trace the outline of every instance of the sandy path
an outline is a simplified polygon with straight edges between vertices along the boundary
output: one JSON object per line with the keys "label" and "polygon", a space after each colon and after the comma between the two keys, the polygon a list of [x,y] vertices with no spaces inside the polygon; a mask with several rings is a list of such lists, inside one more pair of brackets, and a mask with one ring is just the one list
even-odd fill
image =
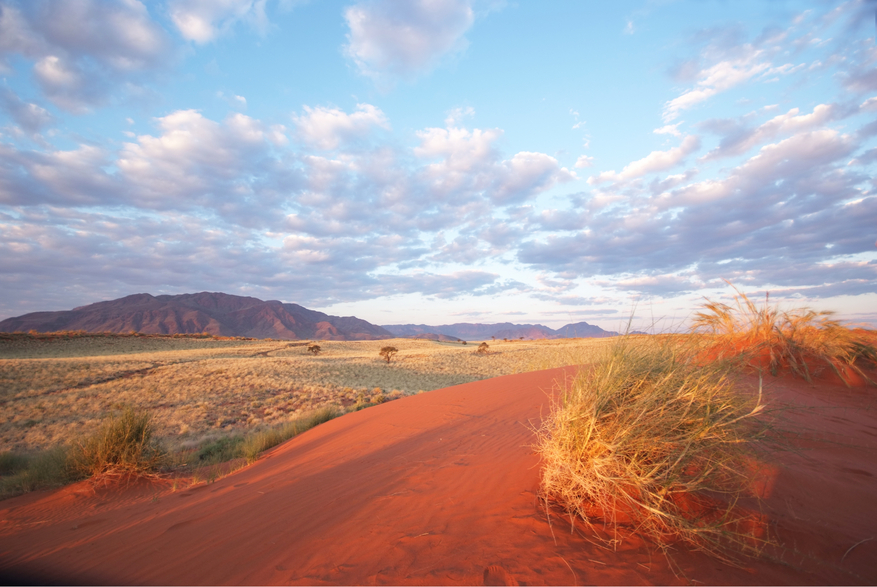
{"label": "sandy path", "polygon": [[[140,482],[124,488],[94,490],[85,482],[51,494],[34,494],[0,503],[0,570],[7,579],[89,583],[210,584],[609,584],[686,583],[686,579],[712,583],[875,583],[877,574],[877,517],[875,476],[877,424],[874,390],[829,389],[836,393],[826,402],[824,389],[803,389],[806,385],[783,378],[771,386],[777,400],[812,406],[790,414],[788,424],[803,433],[798,442],[810,445],[805,453],[783,453],[784,467],[771,482],[764,510],[788,547],[771,553],[782,561],[761,560],[737,569],[681,547],[673,558],[684,576],[675,576],[661,553],[635,539],[626,540],[617,552],[606,551],[576,534],[555,514],[551,528],[535,497],[539,461],[528,446],[535,440],[527,422],[537,423],[548,402],[546,394],[572,370],[554,369],[465,384],[391,402],[326,423],[275,449],[254,465],[210,485],[173,492],[166,486]],[[859,544],[841,561],[849,546],[872,535],[875,539]]]}

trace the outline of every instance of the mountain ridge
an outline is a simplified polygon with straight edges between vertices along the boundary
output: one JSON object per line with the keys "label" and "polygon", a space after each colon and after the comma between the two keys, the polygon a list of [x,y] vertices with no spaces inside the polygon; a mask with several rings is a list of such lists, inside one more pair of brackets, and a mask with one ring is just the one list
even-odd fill
{"label": "mountain ridge", "polygon": [[188,334],[203,333],[221,336],[242,336],[255,338],[343,340],[372,340],[392,338],[392,334],[380,327],[358,318],[333,316],[292,303],[284,303],[277,300],[264,301],[257,298],[213,292],[200,292],[195,294],[160,295],[156,296],[146,293],[134,294],[120,298],[77,307],[72,310],[47,312],[35,312],[0,321],[0,331],[6,332],[34,330],[44,332],[67,330],[124,333],[134,331],[146,334]]}
{"label": "mountain ridge", "polygon": [[[523,337],[529,339],[588,338],[598,338],[618,336],[618,332],[604,330],[600,327],[583,322],[568,324],[556,330],[540,324],[515,324],[507,322],[494,324],[470,323],[460,323],[441,325],[411,324],[381,325],[384,329],[399,337],[424,337],[428,335],[445,336],[465,340],[482,340],[494,338],[502,339],[506,338],[515,339]],[[636,331],[632,334],[642,334]]]}

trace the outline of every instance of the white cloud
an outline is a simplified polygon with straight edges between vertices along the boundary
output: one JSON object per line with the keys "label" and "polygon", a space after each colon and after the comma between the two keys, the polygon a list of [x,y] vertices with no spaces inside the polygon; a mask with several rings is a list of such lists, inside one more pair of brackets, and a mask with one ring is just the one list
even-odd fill
{"label": "white cloud", "polygon": [[781,135],[793,134],[817,128],[841,116],[839,108],[834,105],[820,104],[815,106],[812,113],[800,115],[798,108],[793,108],[785,114],[779,115],[752,130],[735,132],[726,137],[721,141],[719,146],[707,153],[702,159],[709,160],[742,154],[754,147],[760,145]]}
{"label": "white cloud", "polygon": [[678,130],[678,126],[683,123],[681,122],[674,124],[670,125],[666,125],[657,129],[653,130],[653,133],[658,134],[667,134],[678,137],[682,136],[682,133]]}
{"label": "white cloud", "polygon": [[345,18],[350,29],[346,51],[364,74],[376,77],[388,75],[408,77],[430,69],[445,55],[463,50],[466,46],[464,35],[474,22],[474,13],[469,0],[409,0],[402,2],[391,0],[370,0],[352,5],[345,12]]}
{"label": "white cloud", "polygon": [[575,164],[575,168],[579,169],[588,168],[593,166],[593,157],[585,155],[582,155],[577,159]]}
{"label": "white cloud", "polygon": [[201,44],[209,42],[238,22],[243,21],[248,23],[262,34],[268,29],[268,21],[265,11],[266,0],[172,0],[169,5],[169,12],[172,20],[184,38]]}
{"label": "white cloud", "polygon": [[50,2],[34,1],[23,3],[8,2],[0,6],[0,61],[16,53],[34,62],[34,73],[47,98],[63,109],[76,113],[82,113],[105,100],[114,85],[131,84],[148,71],[165,66],[170,52],[170,42],[164,30],[152,20],[145,6],[137,0],[55,0]]}
{"label": "white cloud", "polygon": [[619,173],[613,171],[605,172],[589,178],[588,183],[593,185],[608,181],[624,181],[640,177],[649,173],[667,170],[679,164],[686,157],[700,147],[700,140],[697,136],[689,135],[684,138],[680,146],[666,151],[654,151],[645,157],[629,164]]}
{"label": "white cloud", "polygon": [[742,48],[743,55],[732,59],[723,60],[697,73],[698,82],[695,87],[685,91],[681,95],[665,104],[663,117],[667,124],[678,117],[681,111],[689,108],[735,86],[748,80],[754,76],[770,69],[770,64],[762,60],[763,56],[762,51],[754,49],[748,45]]}
{"label": "white cloud", "polygon": [[389,123],[384,113],[378,108],[369,104],[357,104],[356,110],[352,113],[348,114],[338,108],[319,107],[313,108],[305,106],[303,115],[294,115],[293,120],[296,126],[298,139],[308,145],[321,150],[331,150],[337,148],[344,143],[367,137],[375,127],[389,129]]}
{"label": "white cloud", "polygon": [[470,107],[455,108],[450,111],[444,121],[447,127],[452,127],[461,123],[464,118],[470,117],[474,116],[475,112],[474,108]]}

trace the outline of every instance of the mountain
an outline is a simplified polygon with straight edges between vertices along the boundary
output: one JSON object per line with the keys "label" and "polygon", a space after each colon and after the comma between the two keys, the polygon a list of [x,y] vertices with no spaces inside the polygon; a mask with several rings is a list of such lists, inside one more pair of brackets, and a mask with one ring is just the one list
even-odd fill
{"label": "mountain", "polygon": [[540,324],[525,324],[521,325],[511,323],[485,324],[459,323],[447,325],[404,324],[400,325],[385,325],[381,327],[398,337],[424,338],[428,335],[438,336],[442,335],[467,340],[487,340],[493,337],[500,339],[506,338],[513,339],[518,339],[522,337],[527,339],[590,338],[617,336],[618,332],[606,331],[599,327],[585,322],[566,325],[556,330]]}
{"label": "mountain", "polygon": [[29,331],[50,332],[64,330],[125,333],[133,331],[149,334],[205,333],[223,336],[240,336],[256,338],[342,340],[368,340],[392,338],[392,334],[380,327],[355,317],[339,317],[308,309],[296,304],[218,293],[203,292],[194,294],[164,295],[136,294],[115,300],[96,303],[66,311],[37,312],[0,321],[0,332]]}

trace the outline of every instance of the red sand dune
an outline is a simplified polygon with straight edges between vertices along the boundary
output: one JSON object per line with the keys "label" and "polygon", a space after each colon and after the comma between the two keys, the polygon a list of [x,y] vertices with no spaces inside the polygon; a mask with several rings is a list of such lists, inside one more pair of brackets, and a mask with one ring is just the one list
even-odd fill
{"label": "red sand dune", "polygon": [[255,464],[216,482],[174,492],[167,483],[140,480],[123,486],[94,487],[89,482],[0,502],[0,576],[7,582],[20,580],[73,583],[172,584],[676,584],[696,581],[712,584],[877,584],[877,392],[872,388],[848,388],[830,383],[809,384],[789,377],[767,378],[766,394],[772,403],[798,406],[781,417],[797,450],[779,453],[774,473],[763,479],[764,513],[771,531],[785,546],[735,568],[679,544],[672,553],[676,575],[659,549],[630,536],[614,552],[597,545],[589,535],[572,532],[564,517],[552,511],[550,526],[544,508],[536,498],[540,465],[530,446],[535,441],[531,429],[547,411],[548,395],[572,370],[555,369],[466,384],[388,403],[330,421],[274,449]]}

